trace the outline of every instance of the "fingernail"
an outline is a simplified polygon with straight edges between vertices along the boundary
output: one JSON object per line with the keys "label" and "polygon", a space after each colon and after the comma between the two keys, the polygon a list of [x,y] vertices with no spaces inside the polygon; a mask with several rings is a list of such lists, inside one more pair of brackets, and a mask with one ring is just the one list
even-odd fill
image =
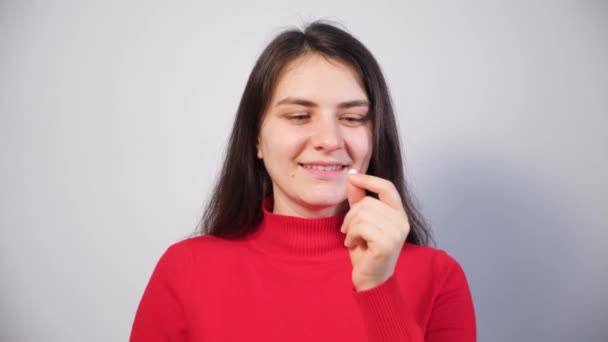
{"label": "fingernail", "polygon": [[357,174],[357,171],[353,168],[352,168],[348,170],[348,174]]}

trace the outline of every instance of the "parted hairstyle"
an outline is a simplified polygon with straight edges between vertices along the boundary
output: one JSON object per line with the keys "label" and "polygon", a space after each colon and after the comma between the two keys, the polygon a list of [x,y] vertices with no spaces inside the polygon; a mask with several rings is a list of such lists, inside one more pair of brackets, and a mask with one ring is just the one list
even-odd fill
{"label": "parted hairstyle", "polygon": [[277,35],[261,53],[248,79],[235,118],[222,168],[196,233],[226,238],[237,238],[254,231],[262,219],[263,200],[272,194],[272,183],[263,163],[257,156],[257,142],[264,114],[269,105],[280,74],[284,67],[293,60],[307,54],[316,54],[339,61],[351,66],[361,79],[370,103],[370,113],[373,130],[373,149],[367,173],[391,181],[401,197],[403,206],[409,218],[410,232],[406,241],[418,245],[428,245],[432,243],[431,233],[423,216],[414,203],[414,199],[405,181],[399,136],[389,92],[379,64],[367,48],[349,33],[327,22],[317,21],[305,26],[303,30],[289,29]]}

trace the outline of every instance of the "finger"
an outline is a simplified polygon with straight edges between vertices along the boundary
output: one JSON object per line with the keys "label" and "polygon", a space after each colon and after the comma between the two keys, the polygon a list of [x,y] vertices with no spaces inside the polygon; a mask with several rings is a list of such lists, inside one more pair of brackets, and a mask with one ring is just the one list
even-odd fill
{"label": "finger", "polygon": [[390,237],[387,236],[375,225],[360,221],[355,221],[351,226],[346,236],[344,244],[347,248],[351,249],[355,247],[360,245],[365,244],[369,247],[380,244],[384,245],[389,243]]}
{"label": "finger", "polygon": [[[349,205],[351,208],[362,199],[366,197],[366,193],[364,189],[357,186],[350,182],[350,177],[347,178],[346,191],[347,197]],[[350,175],[351,174],[356,173],[356,170],[352,169],[348,171]]]}
{"label": "finger", "polygon": [[[362,235],[362,228],[363,224],[359,221],[352,223],[346,234],[344,242],[345,247],[351,249],[357,246],[367,244],[366,239]],[[366,235],[370,234],[366,231]]]}
{"label": "finger", "polygon": [[346,214],[342,223],[340,230],[342,233],[346,233],[352,220],[357,217],[357,214],[361,209],[363,202],[360,201],[353,205],[352,205]]}
{"label": "finger", "polygon": [[340,231],[345,233],[352,220],[357,217],[362,218],[381,226],[392,227],[391,222],[396,222],[404,220],[407,222],[408,218],[404,210],[398,210],[393,208],[387,204],[373,197],[367,196],[351,207],[345,216]]}
{"label": "finger", "polygon": [[395,209],[403,209],[401,198],[392,182],[378,177],[360,173],[354,174],[349,173],[348,182],[358,189],[366,189],[372,192],[377,193],[380,200]]}
{"label": "finger", "polygon": [[361,201],[357,203],[354,207],[350,209],[345,217],[340,232],[347,233],[351,224],[356,221],[372,224],[385,234],[394,239],[400,239],[403,234],[407,235],[409,231],[409,226],[405,212],[394,209],[375,198],[368,196]]}
{"label": "finger", "polygon": [[[386,206],[386,204],[384,204],[375,198],[369,196],[365,196],[365,197],[356,203],[352,206],[351,206],[344,219],[341,228],[341,232],[345,233],[349,226],[351,221],[356,218],[361,217],[360,215],[366,212],[371,210],[376,216],[376,220],[372,219],[370,221],[374,222],[383,217],[379,216],[380,212],[375,207],[373,202],[377,202],[378,204]],[[364,216],[369,216],[368,214]]]}
{"label": "finger", "polygon": [[384,231],[388,232],[399,231],[405,233],[409,232],[408,214],[402,209],[393,209],[390,205],[368,195],[364,200],[360,201],[354,208],[357,216],[365,219],[370,222],[373,222]]}

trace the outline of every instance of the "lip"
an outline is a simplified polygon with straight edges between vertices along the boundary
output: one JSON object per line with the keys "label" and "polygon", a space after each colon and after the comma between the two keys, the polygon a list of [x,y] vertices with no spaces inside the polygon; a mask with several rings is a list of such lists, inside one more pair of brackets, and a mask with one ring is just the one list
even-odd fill
{"label": "lip", "polygon": [[[325,180],[330,180],[338,177],[344,174],[348,169],[349,165],[345,163],[324,161],[310,161],[312,162],[299,163],[299,166],[308,174],[318,179]],[[342,166],[342,168],[338,170],[326,171],[319,170],[311,168],[304,167],[304,165],[334,166]]]}
{"label": "lip", "polygon": [[346,166],[349,164],[347,163],[343,163],[336,161],[310,161],[308,162],[302,162],[298,164],[303,165],[315,165],[328,166],[332,166],[341,165]]}

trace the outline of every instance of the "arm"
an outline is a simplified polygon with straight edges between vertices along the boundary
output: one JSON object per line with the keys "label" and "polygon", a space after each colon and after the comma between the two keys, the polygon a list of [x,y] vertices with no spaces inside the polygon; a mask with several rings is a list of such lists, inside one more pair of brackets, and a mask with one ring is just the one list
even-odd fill
{"label": "arm", "polygon": [[360,292],[355,292],[355,298],[361,310],[368,334],[369,341],[383,341],[424,342],[422,329],[416,321],[401,295],[397,280],[393,274],[388,280],[374,288]]}
{"label": "arm", "polygon": [[178,244],[169,248],[159,260],[142,297],[134,319],[130,338],[130,342],[174,342],[187,341],[187,324],[184,310],[180,296],[179,289],[188,283],[183,271],[186,261],[185,250],[178,249]]}
{"label": "arm", "polygon": [[[340,232],[346,233],[345,242],[353,266],[352,281],[357,293],[355,297],[361,309],[370,341],[445,342],[468,342],[475,341],[475,322],[472,302],[465,276],[457,261],[446,255],[439,259],[440,263],[434,270],[441,271],[432,275],[436,291],[433,297],[428,300],[431,312],[427,331],[418,325],[410,304],[404,300],[394,273],[397,261],[405,241],[410,232],[409,220],[398,192],[390,181],[374,176],[358,173],[350,169],[347,185],[347,197],[350,208],[344,219]],[[379,194],[377,199],[366,195],[366,190]]]}
{"label": "arm", "polygon": [[402,295],[398,282],[394,275],[385,282],[369,290],[354,293],[355,298],[361,310],[370,341],[434,342],[476,342],[476,332],[474,307],[465,275],[459,264],[452,258],[446,255],[445,263],[437,275],[437,291],[432,301],[433,305],[426,331],[421,328],[413,314],[413,309],[409,307]]}
{"label": "arm", "polygon": [[466,277],[460,265],[453,259],[450,256],[443,272],[444,276],[439,285],[439,291],[435,299],[434,304],[426,333],[425,341],[430,342],[442,342],[446,341],[463,342],[472,342],[476,341],[476,326],[474,308],[472,299]]}

